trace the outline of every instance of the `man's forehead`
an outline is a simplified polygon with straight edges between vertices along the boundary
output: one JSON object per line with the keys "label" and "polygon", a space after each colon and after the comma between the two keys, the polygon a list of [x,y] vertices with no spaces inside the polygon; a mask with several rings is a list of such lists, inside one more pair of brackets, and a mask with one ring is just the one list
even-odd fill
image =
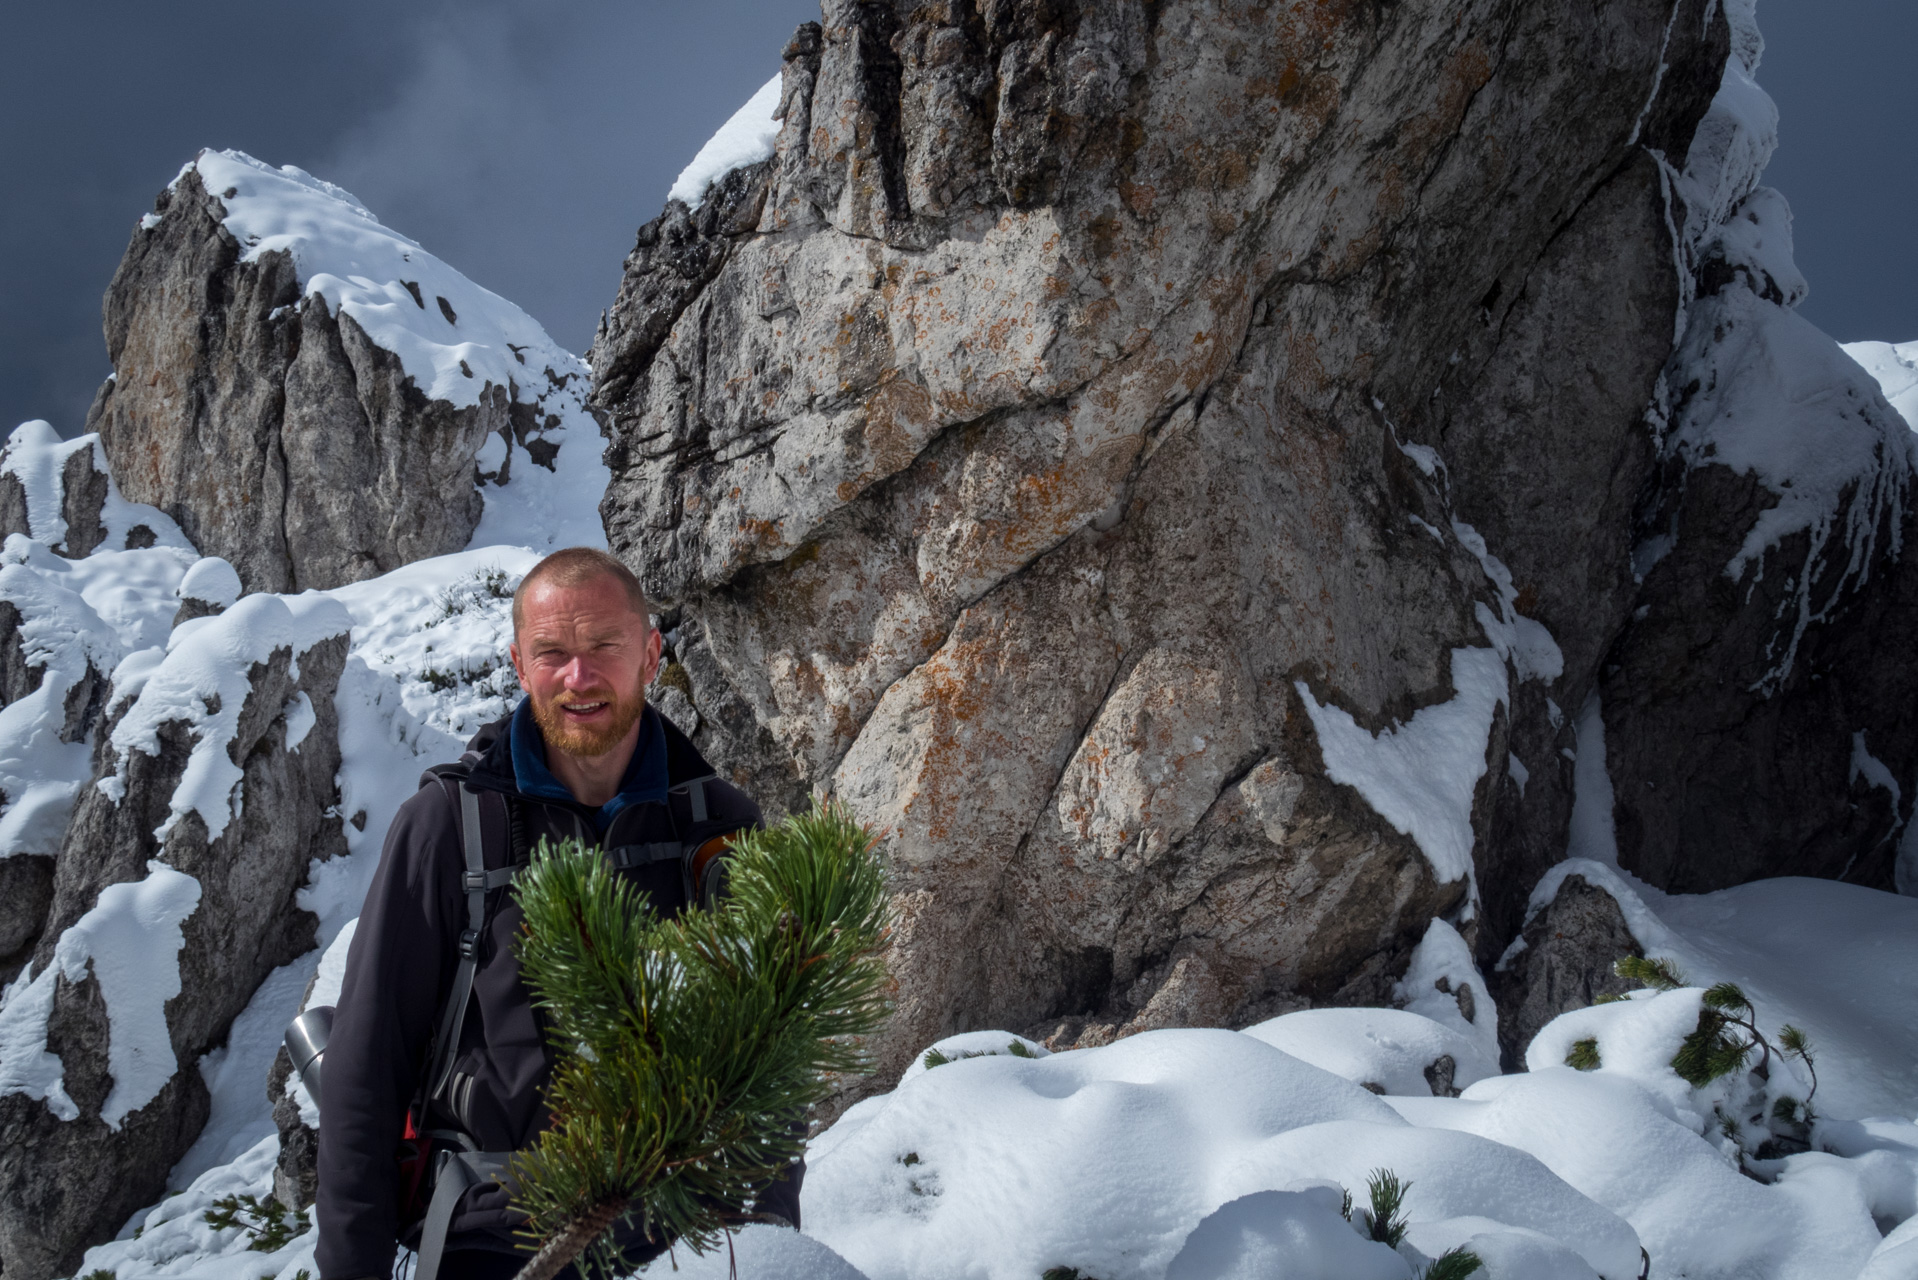
{"label": "man's forehead", "polygon": [[607,575],[574,584],[537,582],[528,590],[522,604],[522,631],[532,632],[579,627],[646,632],[651,622],[644,613],[634,608],[622,584]]}

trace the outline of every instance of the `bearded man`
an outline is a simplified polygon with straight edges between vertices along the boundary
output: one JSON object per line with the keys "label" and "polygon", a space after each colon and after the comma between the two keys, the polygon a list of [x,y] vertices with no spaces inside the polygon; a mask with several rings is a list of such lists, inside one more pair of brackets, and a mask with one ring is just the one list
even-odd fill
{"label": "bearded man", "polygon": [[[432,769],[396,815],[352,941],[321,1082],[317,1262],[323,1280],[389,1277],[398,1242],[421,1253],[414,1280],[505,1280],[529,1255],[502,1179],[509,1154],[527,1147],[550,1121],[542,1098],[550,1072],[542,1016],[521,979],[512,944],[522,920],[509,880],[542,840],[577,839],[604,849],[609,863],[666,916],[720,890],[724,847],[731,834],[760,822],[757,805],[714,772],[687,738],[644,700],[663,653],[641,584],[622,563],[601,551],[573,547],[548,556],[526,575],[514,595],[512,661],[526,695],[512,714],[478,732],[460,764]],[[800,1165],[760,1196],[756,1212],[797,1225]],[[627,1263],[635,1267],[667,1247],[634,1223],[619,1238]]]}

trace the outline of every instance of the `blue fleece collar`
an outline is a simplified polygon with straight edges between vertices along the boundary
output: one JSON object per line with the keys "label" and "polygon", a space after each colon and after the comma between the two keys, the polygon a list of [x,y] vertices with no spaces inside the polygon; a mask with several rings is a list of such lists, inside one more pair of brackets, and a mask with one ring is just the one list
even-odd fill
{"label": "blue fleece collar", "polygon": [[[649,705],[642,713],[639,738],[617,794],[594,813],[595,827],[603,833],[620,810],[632,804],[665,801],[669,785],[664,729],[656,712]],[[546,744],[531,711],[530,698],[523,698],[513,714],[510,727],[510,750],[517,788],[525,795],[577,804],[577,798],[551,771],[546,762]]]}

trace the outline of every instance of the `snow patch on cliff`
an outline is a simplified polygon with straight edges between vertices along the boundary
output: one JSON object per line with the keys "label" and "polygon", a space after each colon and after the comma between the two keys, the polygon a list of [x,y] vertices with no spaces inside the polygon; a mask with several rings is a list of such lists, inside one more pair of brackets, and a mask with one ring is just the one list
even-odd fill
{"label": "snow patch on cliff", "polygon": [[775,74],[706,142],[677,177],[666,199],[682,201],[693,209],[700,208],[710,185],[734,170],[764,160],[773,154],[781,122],[773,118],[781,103],[782,74]]}
{"label": "snow patch on cliff", "polygon": [[1472,876],[1475,835],[1471,820],[1474,791],[1486,771],[1486,749],[1495,710],[1509,695],[1505,660],[1493,648],[1458,648],[1451,652],[1452,699],[1416,710],[1411,719],[1371,734],[1341,707],[1319,703],[1304,681],[1294,683],[1316,732],[1328,778],[1353,788],[1396,830],[1411,837],[1428,860],[1440,884]]}

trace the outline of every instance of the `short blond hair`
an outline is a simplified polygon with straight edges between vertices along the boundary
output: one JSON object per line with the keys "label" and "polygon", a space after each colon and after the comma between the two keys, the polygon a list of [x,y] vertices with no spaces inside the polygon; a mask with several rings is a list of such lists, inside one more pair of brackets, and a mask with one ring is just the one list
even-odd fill
{"label": "short blond hair", "polygon": [[638,578],[622,561],[602,550],[581,545],[555,551],[544,558],[526,574],[514,592],[512,610],[514,634],[517,639],[523,621],[523,601],[532,588],[544,583],[560,587],[577,587],[603,577],[612,578],[622,586],[634,611],[650,626],[650,603]]}

